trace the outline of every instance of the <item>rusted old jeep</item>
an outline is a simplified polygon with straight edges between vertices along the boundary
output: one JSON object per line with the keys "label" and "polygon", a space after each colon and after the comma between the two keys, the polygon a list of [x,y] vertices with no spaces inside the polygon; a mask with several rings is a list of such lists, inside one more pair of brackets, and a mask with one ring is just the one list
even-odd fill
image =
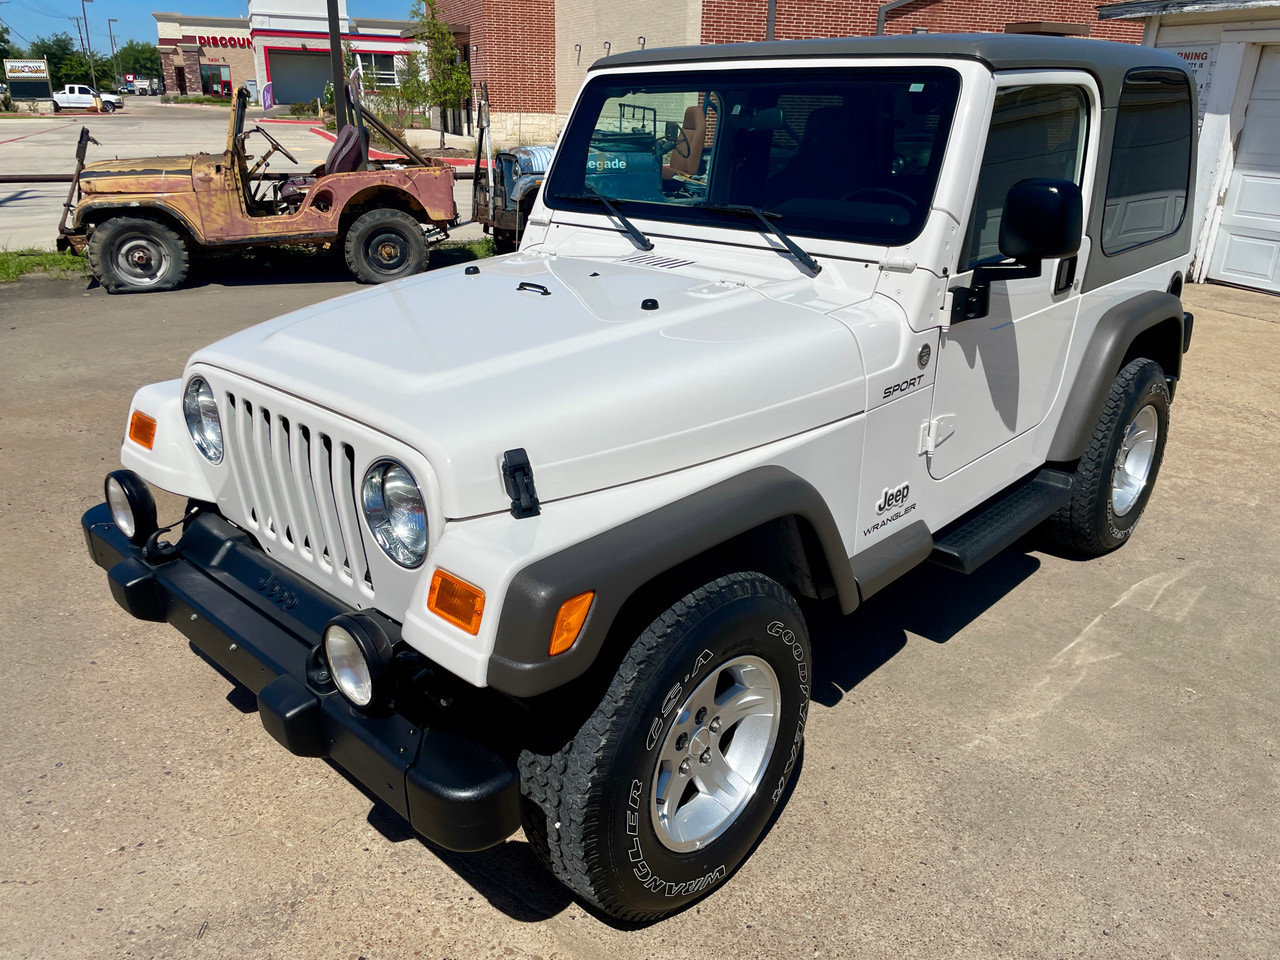
{"label": "rusted old jeep", "polygon": [[[87,146],[93,140],[83,129],[77,153],[77,171],[59,227],[58,249],[87,252],[93,274],[110,293],[168,290],[185,279],[193,250],[227,250],[265,244],[340,245],[351,272],[362,282],[379,283],[408,276],[426,269],[429,243],[446,237],[457,219],[451,166],[419,155],[374,116],[355,109],[357,123],[344,126],[323,164],[304,177],[265,172],[276,152],[296,163],[291,153],[260,125],[244,129],[248,94],[242,87],[234,98],[225,153],[84,163]],[[395,162],[368,161],[366,124],[391,141],[405,158]],[[250,168],[246,143],[255,134],[266,140],[266,150]]]}

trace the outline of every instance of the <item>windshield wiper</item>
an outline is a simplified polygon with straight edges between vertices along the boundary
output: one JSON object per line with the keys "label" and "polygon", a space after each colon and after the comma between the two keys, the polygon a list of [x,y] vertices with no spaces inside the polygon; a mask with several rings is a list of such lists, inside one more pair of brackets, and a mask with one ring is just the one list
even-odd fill
{"label": "windshield wiper", "polygon": [[623,200],[614,200],[599,193],[588,185],[583,194],[556,194],[556,199],[575,201],[597,202],[603,205],[623,226],[629,235],[639,248],[644,251],[649,251],[653,249],[654,245],[651,240],[617,209],[616,203],[627,202]]}
{"label": "windshield wiper", "polygon": [[772,219],[780,218],[781,214],[769,211],[764,211],[751,205],[723,204],[703,204],[695,205],[697,209],[734,215],[755,217],[772,234],[783,243],[787,250],[816,276],[822,271],[822,266],[811,256],[772,223]]}

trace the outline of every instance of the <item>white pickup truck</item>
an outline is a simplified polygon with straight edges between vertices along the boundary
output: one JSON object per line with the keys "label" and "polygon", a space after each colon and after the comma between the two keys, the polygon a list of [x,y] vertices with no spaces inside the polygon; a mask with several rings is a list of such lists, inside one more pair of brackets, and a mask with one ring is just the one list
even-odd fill
{"label": "white pickup truck", "polygon": [[65,109],[86,110],[95,108],[95,98],[100,99],[102,112],[108,113],[123,108],[123,100],[118,94],[99,92],[93,87],[85,84],[67,84],[61,91],[55,92],[52,96],[55,112]]}
{"label": "white pickup truck", "polygon": [[[129,408],[121,461],[82,526],[116,600],[136,618],[168,622],[255,695],[265,729],[294,754],[331,758],[434,842],[459,851],[495,845],[519,828],[555,876],[598,909],[638,922],[688,906],[733,875],[787,797],[809,717],[813,657],[799,601],[836,604],[845,613],[924,560],[969,573],[1032,530],[1077,557],[1106,554],[1130,538],[1157,480],[1192,322],[1180,300],[1192,229],[1196,88],[1181,58],[1149,47],[1071,39],[972,34],[838,39],[634,51],[597,62],[583,85],[515,254],[399,281],[280,317],[196,352],[181,379],[142,387]],[[186,515],[160,528],[149,483],[188,498]],[[164,677],[150,677],[148,696],[169,696]]]}

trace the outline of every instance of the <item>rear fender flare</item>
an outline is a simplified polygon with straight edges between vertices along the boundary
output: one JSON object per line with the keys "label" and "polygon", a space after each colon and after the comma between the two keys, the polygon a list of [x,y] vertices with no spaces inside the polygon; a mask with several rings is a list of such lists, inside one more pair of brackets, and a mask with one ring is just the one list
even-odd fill
{"label": "rear fender flare", "polygon": [[1144,333],[1162,324],[1169,324],[1168,337],[1161,337],[1160,357],[1149,357],[1162,363],[1166,375],[1176,379],[1180,374],[1183,343],[1183,309],[1180,299],[1172,293],[1149,291],[1112,306],[1100,318],[1087,344],[1046,458],[1051,462],[1068,463],[1083,455],[1101,413],[1106,396],[1117,374],[1130,357],[1130,348]]}

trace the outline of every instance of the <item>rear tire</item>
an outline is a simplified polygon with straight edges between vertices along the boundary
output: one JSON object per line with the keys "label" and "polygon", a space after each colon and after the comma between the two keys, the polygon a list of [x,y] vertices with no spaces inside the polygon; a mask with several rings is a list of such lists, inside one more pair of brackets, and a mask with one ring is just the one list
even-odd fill
{"label": "rear tire", "polygon": [[686,907],[722,884],[751,852],[769,825],[795,769],[807,714],[811,668],[807,630],[796,602],[781,585],[756,572],[725,576],[692,592],[657,618],[633,644],[599,705],[566,744],[543,752],[527,748],[519,757],[525,835],[540,858],[565,885],[604,912],[628,921],[652,920]]}
{"label": "rear tire", "polygon": [[421,224],[407,212],[393,209],[374,209],[363,214],[349,227],[344,243],[344,252],[348,267],[360,283],[375,284],[405,278],[425,270],[428,262],[429,252]]}
{"label": "rear tire", "polygon": [[1087,450],[1077,466],[1070,501],[1046,522],[1046,533],[1058,544],[1086,556],[1098,556],[1118,548],[1129,539],[1151,495],[1162,461],[1167,436],[1171,398],[1162,368],[1150,359],[1136,359],[1124,367],[1114,380]]}
{"label": "rear tire", "polygon": [[109,293],[131,293],[164,291],[178,286],[186,277],[189,265],[189,255],[185,244],[177,232],[160,222],[141,218],[117,217],[103,222],[94,229],[88,242],[88,257],[92,273]]}

